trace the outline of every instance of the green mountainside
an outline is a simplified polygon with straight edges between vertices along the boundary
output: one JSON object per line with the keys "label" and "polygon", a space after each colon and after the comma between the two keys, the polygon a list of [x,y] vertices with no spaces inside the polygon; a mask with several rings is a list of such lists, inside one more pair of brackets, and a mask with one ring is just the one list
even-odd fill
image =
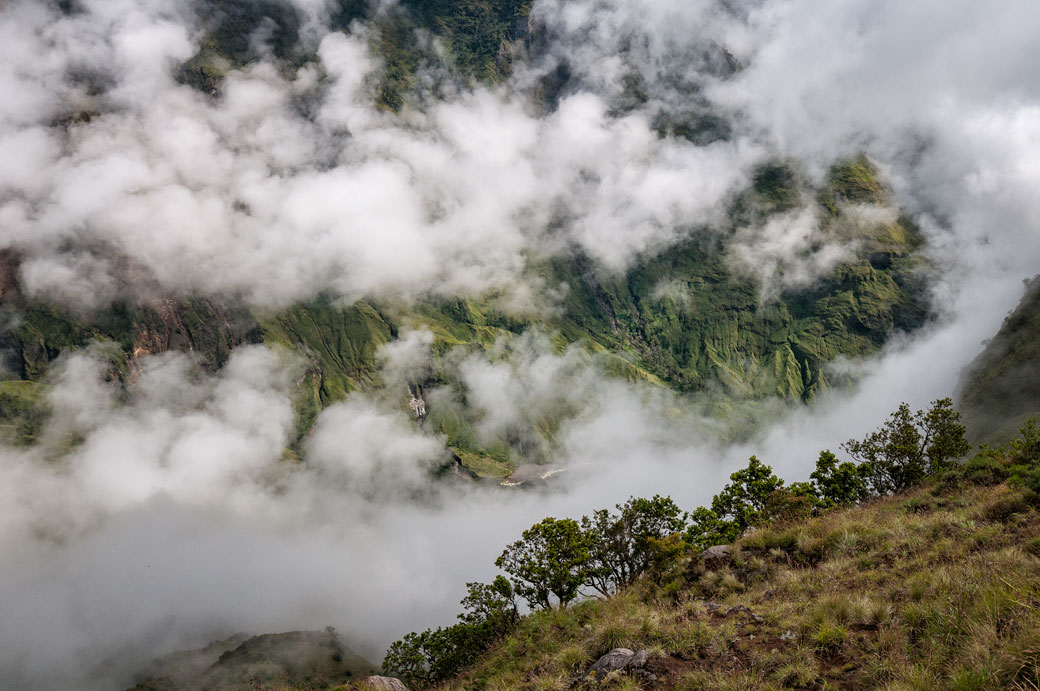
{"label": "green mountainside", "polygon": [[[551,316],[513,315],[499,306],[494,296],[430,300],[404,305],[369,300],[345,306],[325,296],[272,313],[198,297],[153,301],[141,305],[119,304],[82,316],[45,302],[28,300],[9,289],[0,301],[9,328],[0,335],[0,350],[6,353],[7,378],[27,383],[4,382],[0,402],[0,420],[23,441],[30,441],[40,418],[38,387],[30,384],[44,381],[50,364],[63,352],[101,342],[112,342],[123,355],[112,363],[112,377],[124,378],[136,356],[173,350],[191,353],[205,370],[219,369],[237,344],[264,342],[298,352],[311,364],[298,400],[301,434],[305,433],[320,409],[356,390],[371,390],[381,385],[376,352],[404,329],[426,328],[434,334],[433,353],[441,357],[455,347],[484,349],[532,328],[555,334],[559,349],[576,342],[592,351],[611,355],[603,365],[617,376],[647,380],[687,393],[709,389],[735,401],[769,399],[808,400],[827,383],[826,365],[839,356],[860,357],[874,352],[894,332],[919,327],[928,316],[913,251],[920,244],[912,224],[902,221],[868,230],[855,253],[810,288],[785,292],[763,301],[759,284],[734,269],[726,253],[725,235],[708,232],[643,259],[624,275],[607,273],[583,256],[553,259],[530,270],[562,295],[560,310]],[[458,417],[432,415],[433,430],[446,434],[459,455],[478,464],[492,458],[513,465],[521,461],[502,450],[476,444]],[[763,205],[776,189],[750,190],[742,202]],[[826,222],[841,227],[840,205]],[[435,377],[423,386],[449,384]],[[834,178],[846,167],[836,166]]]}
{"label": "green mountainside", "polygon": [[[301,438],[322,408],[354,392],[381,387],[376,351],[406,329],[425,328],[433,333],[432,351],[438,359],[455,348],[485,349],[533,328],[555,335],[557,349],[580,343],[590,352],[608,355],[602,365],[614,375],[666,385],[680,392],[710,391],[724,400],[751,401],[774,398],[805,402],[828,384],[826,368],[836,357],[865,357],[878,349],[894,332],[912,330],[926,321],[921,261],[913,256],[921,240],[911,221],[900,219],[861,228],[845,221],[851,203],[888,209],[883,186],[870,162],[861,157],[835,165],[826,187],[813,189],[785,165],[763,169],[752,187],[734,198],[730,230],[698,232],[685,241],[642,259],[625,274],[609,273],[581,254],[550,259],[529,268],[532,275],[559,294],[559,309],[548,316],[515,315],[502,307],[494,295],[425,300],[408,304],[368,299],[348,306],[325,296],[278,311],[251,310],[241,305],[198,297],[115,304],[84,316],[43,301],[24,298],[15,280],[0,298],[6,328],[0,335],[0,351],[6,354],[7,381],[0,385],[0,424],[19,442],[31,442],[44,416],[39,388],[52,362],[64,352],[99,343],[113,344],[112,378],[124,379],[138,356],[171,350],[191,353],[206,371],[220,368],[236,345],[264,342],[300,353],[310,364],[297,398]],[[789,289],[765,297],[759,280],[740,271],[726,247],[739,225],[763,223],[804,200],[818,200],[824,231],[854,243],[848,256],[810,287]],[[525,460],[522,452],[509,452],[510,441],[477,443],[466,417],[447,411],[431,411],[430,426],[443,435],[468,466],[500,476]],[[431,379],[413,384],[429,387],[451,385],[434,366]],[[558,421],[545,421],[537,433],[550,436]],[[8,256],[6,273],[17,276],[17,258]]]}
{"label": "green mountainside", "polygon": [[987,344],[984,350],[963,372],[958,389],[958,405],[963,412],[969,437],[978,443],[993,443],[1006,438],[1031,416],[1040,413],[1040,276],[1027,282],[1025,294],[1019,305],[1005,320],[999,331]]}
{"label": "green mountainside", "polygon": [[[125,379],[138,355],[172,350],[191,353],[205,370],[219,369],[237,344],[264,342],[300,353],[309,364],[296,399],[299,442],[322,408],[353,392],[382,386],[376,352],[405,329],[426,328],[434,334],[433,351],[438,360],[453,349],[484,349],[531,329],[552,335],[559,351],[575,343],[598,355],[607,373],[667,386],[679,392],[709,392],[717,401],[808,400],[829,384],[828,364],[841,357],[860,358],[875,352],[894,333],[919,328],[929,317],[924,288],[928,271],[916,254],[923,240],[913,222],[899,214],[877,169],[864,154],[836,162],[822,181],[811,181],[796,165],[780,159],[759,167],[748,186],[731,197],[726,221],[720,227],[691,229],[675,244],[644,255],[624,274],[605,270],[577,249],[528,265],[528,276],[552,294],[549,315],[513,314],[493,294],[429,299],[403,305],[389,297],[374,297],[349,305],[323,295],[280,311],[252,310],[232,300],[193,296],[112,305],[87,314],[72,313],[46,301],[26,299],[17,288],[17,256],[0,256],[4,288],[0,296],[0,350],[8,381],[0,383],[0,425],[10,439],[31,444],[46,414],[42,388],[50,364],[64,352],[98,343],[114,343],[111,378]],[[531,0],[409,0],[386,6],[361,0],[340,0],[333,9],[334,24],[346,31],[363,30],[383,62],[372,93],[377,105],[393,110],[430,96],[430,73],[464,87],[471,80],[498,82],[508,75],[513,59],[534,46],[527,17]],[[300,38],[304,19],[288,0],[205,0],[196,7],[203,31],[199,52],[179,68],[178,79],[209,94],[219,94],[224,73],[267,54],[288,72],[314,58]],[[531,457],[511,439],[478,441],[466,412],[431,408],[427,427],[444,435],[462,462],[484,474],[502,475],[523,462],[545,461],[545,453]],[[739,259],[737,248],[753,250],[770,224],[792,224],[800,213],[809,213],[818,234],[767,277],[755,275],[753,261]],[[663,113],[659,136],[685,136],[702,138],[703,105],[691,91],[691,111]],[[798,265],[812,266],[813,253],[828,244],[845,247],[844,255],[797,281]],[[434,365],[430,380],[412,383],[423,387],[451,387],[450,375]],[[548,446],[559,419],[536,423],[535,434]],[[712,139],[728,136],[726,124],[714,121]],[[547,109],[558,84],[544,84]],[[434,38],[447,50],[447,62],[431,42]],[[633,81],[633,101],[642,87]]]}

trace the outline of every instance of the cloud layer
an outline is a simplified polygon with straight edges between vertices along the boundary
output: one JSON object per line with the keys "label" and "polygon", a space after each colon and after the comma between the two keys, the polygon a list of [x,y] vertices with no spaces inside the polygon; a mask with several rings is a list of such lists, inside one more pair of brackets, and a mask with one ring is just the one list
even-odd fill
{"label": "cloud layer", "polygon": [[[175,83],[174,67],[195,53],[202,32],[189,4],[149,0],[82,0],[71,15],[31,0],[11,0],[0,9],[0,245],[20,250],[26,290],[87,308],[126,292],[141,295],[193,292],[239,296],[257,305],[281,305],[325,291],[349,298],[370,294],[472,293],[515,286],[529,258],[581,249],[612,269],[718,221],[728,196],[763,157],[788,157],[818,177],[835,158],[866,148],[925,232],[937,272],[938,321],[911,341],[894,342],[872,362],[837,364],[861,375],[855,392],[830,392],[815,407],[761,420],[757,438],[722,446],[688,400],[604,377],[595,360],[576,351],[556,353],[533,333],[486,356],[463,353],[445,359],[461,389],[430,394],[453,406],[462,392],[480,434],[509,436],[531,457],[578,466],[563,491],[547,495],[429,483],[427,469],[445,459],[444,441],[418,429],[399,400],[404,385],[428,370],[429,335],[413,331],[382,352],[387,391],[349,398],[323,412],[297,463],[283,457],[293,426],[291,401],[298,364],[262,347],[240,348],[221,372],[208,377],[181,355],[151,356],[128,394],[105,381],[102,352],[67,356],[52,381],[53,420],[38,448],[0,450],[0,688],[110,688],[124,683],[151,656],[232,633],[335,625],[371,653],[408,630],[450,622],[465,581],[488,577],[500,547],[545,514],[576,515],[640,494],[669,493],[686,508],[707,501],[731,470],[756,452],[788,479],[804,479],[818,450],[865,433],[903,399],[918,407],[952,390],[958,370],[996,328],[1040,263],[1040,165],[1040,92],[1034,74],[1040,6],[1020,0],[984,7],[968,0],[891,2],[539,0],[532,14],[549,45],[499,88],[474,87],[395,116],[372,107],[371,76],[379,65],[362,27],[347,36],[323,28],[324,3],[300,2],[317,59],[290,73],[265,60],[229,74],[218,98]],[[843,248],[820,241],[810,212],[797,212],[747,234],[739,260],[767,280],[808,280]],[[700,144],[656,134],[662,118],[694,118],[720,113],[732,127],[729,139]],[[534,82],[565,62],[571,75],[556,106],[547,110],[529,99]],[[531,429],[549,417],[556,427],[548,448]]]}

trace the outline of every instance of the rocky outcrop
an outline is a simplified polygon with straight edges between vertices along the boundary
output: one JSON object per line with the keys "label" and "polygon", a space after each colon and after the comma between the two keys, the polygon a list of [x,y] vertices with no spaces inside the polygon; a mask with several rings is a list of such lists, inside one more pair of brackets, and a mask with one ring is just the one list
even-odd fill
{"label": "rocky outcrop", "polygon": [[637,676],[654,676],[644,671],[650,658],[647,649],[636,652],[626,648],[616,648],[601,657],[591,666],[582,679],[586,681],[601,681],[612,673],[631,673]]}
{"label": "rocky outcrop", "polygon": [[162,299],[152,300],[145,304],[135,319],[132,357],[160,353],[172,350],[194,354],[205,369],[215,370],[222,366],[228,358],[232,349],[244,343],[259,342],[260,334],[255,322],[245,310],[227,308],[211,299],[187,298],[182,300]]}
{"label": "rocky outcrop", "polygon": [[370,676],[363,681],[363,684],[369,688],[376,691],[409,691],[405,684],[398,679],[390,677],[380,676]]}
{"label": "rocky outcrop", "polygon": [[713,569],[724,566],[730,562],[732,558],[732,545],[715,545],[704,550],[698,555],[698,559],[703,566],[708,569]]}

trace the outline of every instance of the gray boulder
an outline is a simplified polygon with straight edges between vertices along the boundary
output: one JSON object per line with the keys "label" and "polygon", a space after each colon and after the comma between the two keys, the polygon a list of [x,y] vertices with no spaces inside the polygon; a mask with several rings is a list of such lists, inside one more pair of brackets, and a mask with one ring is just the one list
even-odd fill
{"label": "gray boulder", "polygon": [[732,558],[732,545],[716,545],[706,549],[699,554],[699,559],[706,568],[715,568],[729,563]]}
{"label": "gray boulder", "polygon": [[409,691],[405,684],[398,679],[384,676],[370,676],[363,681],[369,687],[381,691]]}
{"label": "gray boulder", "polygon": [[604,655],[592,665],[585,675],[585,679],[594,680],[600,680],[610,673],[616,671],[631,671],[644,669],[649,659],[649,651],[643,650],[636,652],[626,648],[616,648]]}

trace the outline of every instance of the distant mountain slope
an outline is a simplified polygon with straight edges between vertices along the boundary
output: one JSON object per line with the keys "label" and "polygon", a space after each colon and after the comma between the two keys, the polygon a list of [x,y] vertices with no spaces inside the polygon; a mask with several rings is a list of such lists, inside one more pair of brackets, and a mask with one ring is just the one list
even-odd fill
{"label": "distant mountain slope", "polygon": [[144,681],[135,686],[133,691],[174,691],[178,689],[192,689],[196,691],[227,691],[243,689],[294,688],[327,688],[366,676],[375,670],[372,665],[343,646],[334,631],[299,631],[249,637],[241,634],[225,640],[215,642],[201,649],[174,653],[157,661],[148,681]]}
{"label": "distant mountain slope", "polygon": [[[132,374],[140,356],[169,351],[189,352],[205,370],[218,370],[238,344],[265,342],[298,352],[310,363],[308,375],[299,380],[297,440],[303,438],[321,409],[356,391],[382,387],[376,351],[408,329],[425,328],[433,334],[432,350],[436,360],[455,348],[480,350],[532,328],[555,334],[558,348],[578,342],[591,351],[611,355],[603,362],[609,374],[666,385],[679,392],[706,391],[730,401],[809,400],[828,385],[826,367],[838,357],[867,357],[897,331],[913,331],[929,318],[917,249],[922,242],[915,226],[893,210],[877,171],[864,156],[835,164],[826,186],[814,187],[783,164],[762,169],[751,187],[734,197],[727,227],[692,231],[688,240],[643,257],[625,273],[612,272],[576,252],[531,263],[528,275],[554,295],[541,313],[514,314],[496,295],[433,297],[410,303],[375,297],[349,305],[325,295],[279,310],[256,309],[228,299],[197,296],[117,303],[84,315],[22,294],[18,286],[18,257],[4,257],[8,285],[0,297],[0,351],[10,380],[0,385],[0,424],[10,438],[31,444],[45,415],[40,387],[52,362],[64,352],[106,342],[112,377],[121,380]],[[798,282],[790,277],[815,260],[808,244],[764,276],[736,252],[753,252],[771,223],[798,223],[784,214],[811,213],[825,240],[843,244],[844,255]],[[445,437],[468,466],[505,473],[514,465],[545,459],[514,458],[507,440],[478,442],[465,420],[431,411],[429,426]],[[412,384],[428,387],[451,385],[435,366],[429,380]],[[551,435],[560,421],[542,424],[536,434]]]}
{"label": "distant mountain slope", "polygon": [[958,407],[962,412],[969,436],[975,443],[995,443],[1013,436],[1029,416],[1040,415],[1040,275],[1027,283],[1025,295],[1013,313],[1007,317],[997,334],[990,340],[982,353],[964,370],[958,388]]}

